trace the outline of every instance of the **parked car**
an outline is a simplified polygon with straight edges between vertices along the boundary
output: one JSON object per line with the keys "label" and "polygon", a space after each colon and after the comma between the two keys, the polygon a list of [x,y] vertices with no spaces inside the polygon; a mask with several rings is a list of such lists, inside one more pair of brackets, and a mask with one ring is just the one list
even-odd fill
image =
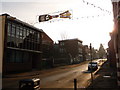
{"label": "parked car", "polygon": [[40,79],[38,78],[34,78],[32,79],[24,79],[19,81],[19,90],[40,90]]}
{"label": "parked car", "polygon": [[88,65],[88,71],[93,70],[91,71],[96,70],[98,69],[98,65],[97,62],[90,62]]}

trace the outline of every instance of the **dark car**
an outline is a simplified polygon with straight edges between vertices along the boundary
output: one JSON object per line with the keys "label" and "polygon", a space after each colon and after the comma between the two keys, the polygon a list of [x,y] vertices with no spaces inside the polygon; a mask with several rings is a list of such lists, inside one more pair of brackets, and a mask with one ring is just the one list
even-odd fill
{"label": "dark car", "polygon": [[91,71],[96,70],[98,69],[98,65],[97,62],[90,62],[88,65],[88,71],[93,70]]}
{"label": "dark car", "polygon": [[19,81],[19,90],[40,90],[40,79],[36,78],[32,78],[34,79],[24,79]]}

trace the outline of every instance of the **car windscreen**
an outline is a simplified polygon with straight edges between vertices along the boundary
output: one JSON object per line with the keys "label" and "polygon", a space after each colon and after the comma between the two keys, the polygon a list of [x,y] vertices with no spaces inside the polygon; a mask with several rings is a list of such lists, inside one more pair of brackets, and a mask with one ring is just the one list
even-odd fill
{"label": "car windscreen", "polygon": [[97,64],[97,62],[91,62],[88,64]]}

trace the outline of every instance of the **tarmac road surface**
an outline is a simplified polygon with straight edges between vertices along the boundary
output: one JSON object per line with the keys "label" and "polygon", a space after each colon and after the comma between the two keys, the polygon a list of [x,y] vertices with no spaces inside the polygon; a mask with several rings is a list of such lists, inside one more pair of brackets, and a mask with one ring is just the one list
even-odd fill
{"label": "tarmac road surface", "polygon": [[36,74],[32,75],[25,73],[19,74],[15,76],[16,75],[11,75],[12,77],[7,78],[3,78],[3,88],[18,88],[19,84],[19,82],[18,84],[19,80],[23,79],[34,78],[40,78],[41,82],[39,83],[41,83],[40,87],[43,88],[74,88],[74,79],[77,79],[77,87],[80,88],[85,88],[87,86],[89,79],[90,81],[91,75],[90,71],[86,70],[88,69],[88,60],[87,62],[83,62],[80,64],[70,65],[66,66],[62,66],[60,67],[47,70],[39,71],[35,72],[31,72],[32,74],[34,73],[38,73],[35,75]]}

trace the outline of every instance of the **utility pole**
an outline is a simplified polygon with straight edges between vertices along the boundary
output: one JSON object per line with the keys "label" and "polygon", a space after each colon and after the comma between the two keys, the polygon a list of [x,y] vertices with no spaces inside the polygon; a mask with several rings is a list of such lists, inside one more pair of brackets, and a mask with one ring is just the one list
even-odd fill
{"label": "utility pole", "polygon": [[90,50],[91,62],[91,70],[92,68],[91,73],[91,83],[93,83],[93,75],[92,70],[93,72],[92,63],[92,46],[90,42]]}

